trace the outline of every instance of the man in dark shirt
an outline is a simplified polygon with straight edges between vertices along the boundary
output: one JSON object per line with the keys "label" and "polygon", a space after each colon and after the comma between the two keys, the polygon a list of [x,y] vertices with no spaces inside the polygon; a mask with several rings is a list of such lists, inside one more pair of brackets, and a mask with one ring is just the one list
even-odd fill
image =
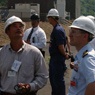
{"label": "man in dark shirt", "polygon": [[49,23],[53,26],[53,30],[50,37],[50,44],[49,49],[50,57],[49,70],[49,74],[50,82],[52,89],[52,95],[65,95],[65,88],[64,75],[65,69],[66,71],[65,59],[68,59],[69,57],[67,53],[65,52],[66,38],[65,32],[62,26],[58,23],[59,15],[58,11],[55,9],[50,9],[50,11],[49,11],[47,16],[48,18]]}

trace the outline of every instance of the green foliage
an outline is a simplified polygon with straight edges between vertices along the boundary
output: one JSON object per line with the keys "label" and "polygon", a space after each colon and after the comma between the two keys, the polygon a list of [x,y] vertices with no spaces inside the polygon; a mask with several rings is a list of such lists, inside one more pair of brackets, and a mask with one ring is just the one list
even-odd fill
{"label": "green foliage", "polygon": [[81,14],[84,15],[91,15],[95,16],[95,0],[81,0]]}
{"label": "green foliage", "polygon": [[6,6],[7,0],[0,0],[0,6]]}

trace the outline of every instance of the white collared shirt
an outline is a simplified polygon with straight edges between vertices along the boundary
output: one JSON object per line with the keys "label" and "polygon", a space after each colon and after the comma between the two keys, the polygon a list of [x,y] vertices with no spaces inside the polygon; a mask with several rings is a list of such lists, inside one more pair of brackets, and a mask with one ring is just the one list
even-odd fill
{"label": "white collared shirt", "polygon": [[[78,70],[76,71],[77,70],[73,70],[72,74],[71,81],[75,82],[77,84],[74,86],[70,85],[69,90],[67,95],[85,95],[85,91],[88,84],[94,82],[95,80],[95,52],[93,48],[92,48],[90,44],[88,44],[82,48],[77,54],[77,56],[76,54],[77,60]],[[87,56],[86,54],[83,58],[83,55],[86,50],[87,50]]]}
{"label": "white collared shirt", "polygon": [[[46,45],[46,35],[43,29],[38,26],[37,27],[33,29],[33,32],[31,36],[30,41],[31,45],[35,46],[40,49],[44,48]],[[32,29],[33,28],[30,28],[26,30],[24,34],[23,40],[25,40],[26,41],[28,36],[30,33]],[[34,39],[34,43],[33,41]]]}
{"label": "white collared shirt", "polygon": [[45,62],[43,57],[39,50],[35,47],[24,42],[24,44],[17,52],[13,51],[10,45],[9,44],[3,47],[1,51],[0,52],[0,91],[8,92],[11,93],[15,94],[16,92],[14,88],[14,86],[18,84],[19,83],[29,83],[31,87],[31,91],[35,91],[40,89],[44,86],[46,85],[48,77],[48,70],[47,70]]}
{"label": "white collared shirt", "polygon": [[95,51],[95,38],[94,38],[89,42],[90,44],[93,48]]}

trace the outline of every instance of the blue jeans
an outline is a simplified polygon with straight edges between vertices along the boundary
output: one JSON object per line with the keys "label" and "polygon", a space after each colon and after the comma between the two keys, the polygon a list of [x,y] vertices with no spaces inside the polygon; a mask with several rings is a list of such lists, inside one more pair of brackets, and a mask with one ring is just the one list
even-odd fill
{"label": "blue jeans", "polygon": [[50,57],[49,70],[49,77],[52,90],[52,95],[65,95],[65,87],[64,74],[66,67],[64,58],[52,57],[51,59]]}

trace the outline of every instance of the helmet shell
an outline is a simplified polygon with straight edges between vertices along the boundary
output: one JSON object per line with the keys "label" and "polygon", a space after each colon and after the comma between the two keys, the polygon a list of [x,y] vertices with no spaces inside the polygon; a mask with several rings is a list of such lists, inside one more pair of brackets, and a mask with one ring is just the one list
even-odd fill
{"label": "helmet shell", "polygon": [[59,17],[59,13],[57,9],[50,9],[47,15],[48,18],[50,16]]}
{"label": "helmet shell", "polygon": [[86,16],[89,18],[95,23],[95,17],[91,15]]}
{"label": "helmet shell", "polygon": [[80,16],[80,17],[74,20],[71,26],[68,27],[74,28],[81,29],[86,31],[94,35],[95,33],[95,25],[93,21],[89,18],[84,16]]}
{"label": "helmet shell", "polygon": [[4,29],[6,33],[6,31],[7,27],[12,24],[16,22],[20,22],[24,27],[25,30],[25,24],[19,17],[13,16],[11,17],[6,20]]}

